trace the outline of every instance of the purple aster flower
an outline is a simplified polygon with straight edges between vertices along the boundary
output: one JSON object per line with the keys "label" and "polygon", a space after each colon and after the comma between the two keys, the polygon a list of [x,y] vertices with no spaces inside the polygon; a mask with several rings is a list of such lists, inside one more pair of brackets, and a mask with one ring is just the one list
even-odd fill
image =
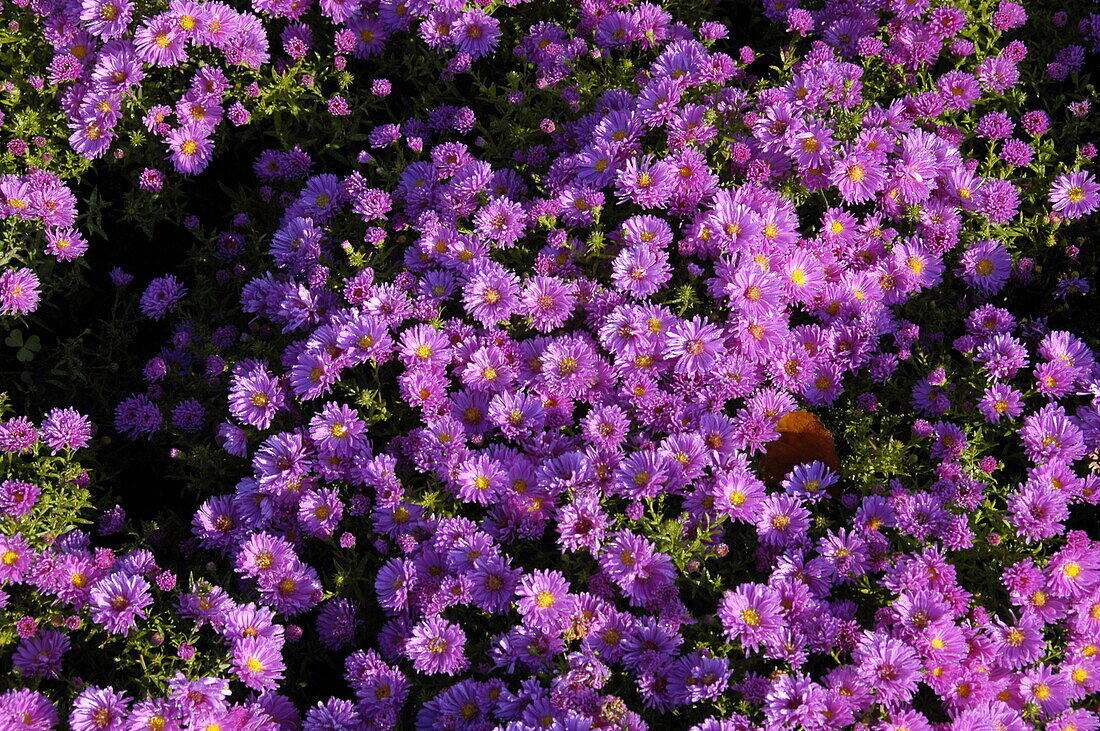
{"label": "purple aster flower", "polygon": [[988,629],[994,641],[995,656],[1000,664],[1010,669],[1016,669],[1032,663],[1041,656],[1045,642],[1040,621],[1032,616],[1025,615],[1017,623],[1007,624],[995,618]]}
{"label": "purple aster flower", "polygon": [[0,535],[0,581],[15,583],[21,583],[30,567],[33,554],[28,543],[18,533],[11,536]]}
{"label": "purple aster flower", "polygon": [[967,284],[983,295],[991,295],[1000,290],[1008,280],[1012,267],[1012,259],[1004,245],[997,241],[987,240],[972,243],[961,258],[961,268],[960,275]]}
{"label": "purple aster flower", "polygon": [[569,283],[559,278],[550,276],[535,276],[527,280],[520,300],[523,313],[532,318],[532,325],[538,332],[548,332],[563,325],[572,313],[575,302],[575,288]]}
{"label": "purple aster flower", "polygon": [[21,453],[28,450],[39,441],[39,431],[30,420],[25,417],[19,416],[4,422],[0,423],[0,449],[8,453]]}
{"label": "purple aster flower", "polygon": [[259,592],[262,599],[280,613],[291,614],[307,611],[317,604],[322,596],[319,579],[315,570],[310,566],[302,564],[294,564],[279,575],[265,575],[260,583]]}
{"label": "purple aster flower", "polygon": [[469,663],[464,653],[466,636],[460,626],[437,615],[424,619],[413,628],[405,645],[404,652],[413,662],[415,669],[426,674],[439,674],[454,675],[466,668]]}
{"label": "purple aster flower", "polygon": [[42,423],[41,432],[42,441],[56,454],[60,449],[80,449],[88,446],[93,428],[87,417],[70,408],[54,409],[47,413]]}
{"label": "purple aster flower", "polygon": [[284,539],[264,532],[253,533],[241,546],[237,554],[235,567],[238,573],[251,578],[259,578],[271,575],[280,575],[299,562],[290,543]]}
{"label": "purple aster flower", "polygon": [[345,405],[331,402],[326,404],[320,412],[314,416],[310,422],[310,436],[322,456],[333,455],[340,457],[350,457],[359,452],[361,442],[365,439],[366,424],[359,416],[357,411]]}
{"label": "purple aster flower", "polygon": [[0,486],[0,511],[13,518],[19,518],[29,513],[37,503],[42,491],[38,487],[30,483],[13,480],[5,480]]}
{"label": "purple aster flower", "polygon": [[1009,522],[1028,543],[1039,541],[1058,535],[1064,530],[1064,522],[1069,516],[1069,507],[1063,491],[1053,490],[1048,487],[1028,482],[1008,498]]}
{"label": "purple aster flower", "polygon": [[[365,723],[361,719],[355,705],[349,701],[336,698],[331,698],[326,701],[320,702],[308,710],[302,724],[303,731],[353,731],[364,727]],[[373,722],[378,723],[381,719],[372,717]]]}
{"label": "purple aster flower", "polygon": [[1100,186],[1090,171],[1075,171],[1060,175],[1055,181],[1050,190],[1049,197],[1052,209],[1060,213],[1064,218],[1073,219],[1085,216],[1097,209],[1100,204]]}
{"label": "purple aster flower", "polygon": [[915,651],[907,644],[879,633],[867,633],[853,653],[853,659],[857,665],[859,675],[883,702],[888,705],[908,700],[916,690],[921,668],[921,663]]}
{"label": "purple aster flower", "polygon": [[256,636],[277,639],[283,636],[284,630],[280,625],[275,624],[275,614],[271,609],[251,603],[237,606],[225,613],[223,626],[219,628],[219,632],[227,639],[233,641]]}
{"label": "purple aster flower", "polygon": [[1067,416],[1063,407],[1055,404],[1047,404],[1040,411],[1026,417],[1024,426],[1019,430],[1028,458],[1034,461],[1056,461],[1066,463],[1071,463],[1084,456],[1086,451],[1080,428]]}
{"label": "purple aster flower", "polygon": [[71,644],[67,636],[59,632],[47,629],[42,631],[35,636],[23,640],[12,657],[13,665],[26,675],[33,677],[46,677],[57,678],[62,666],[62,657]]}
{"label": "purple aster flower", "polygon": [[487,262],[468,280],[463,289],[463,303],[469,315],[487,327],[508,319],[518,306],[520,287],[519,281],[515,274],[494,262]]}
{"label": "purple aster flower", "polygon": [[202,428],[206,413],[205,407],[195,399],[188,399],[178,404],[173,411],[171,421],[172,425],[181,430],[190,433],[198,432]]}
{"label": "purple aster flower", "polygon": [[177,20],[171,17],[169,13],[162,14],[146,19],[134,33],[134,45],[137,55],[143,62],[157,66],[174,66],[187,59],[186,48],[186,36],[180,28]]}
{"label": "purple aster flower", "polygon": [[39,281],[34,272],[26,267],[17,269],[7,269],[0,273],[0,315],[24,315],[35,311],[40,300]]}
{"label": "purple aster flower", "polygon": [[313,461],[305,444],[303,435],[297,432],[282,432],[268,437],[261,445],[253,459],[253,469],[261,486],[270,486],[277,489],[289,485],[307,474],[311,467]]}
{"label": "purple aster flower", "polygon": [[185,175],[189,175],[202,171],[210,161],[213,151],[213,140],[209,137],[210,131],[208,127],[188,124],[171,131],[168,135],[166,140],[169,150],[168,156],[177,171]]}
{"label": "purple aster flower", "polygon": [[118,573],[103,578],[92,587],[90,598],[92,618],[109,632],[126,636],[138,618],[146,616],[145,609],[153,603],[148,582],[139,576],[127,575]]}
{"label": "purple aster flower", "polygon": [[42,694],[25,688],[21,688],[8,691],[0,695],[0,724],[10,724],[12,728],[27,731],[50,731],[58,726],[59,720],[57,711],[53,704]]}
{"label": "purple aster flower", "polygon": [[413,589],[417,576],[414,564],[411,560],[402,558],[393,558],[386,562],[375,577],[374,587],[378,595],[380,605],[389,612],[395,613],[407,610],[410,593]]}
{"label": "purple aster flower", "polygon": [[232,651],[232,665],[237,677],[248,687],[258,691],[277,687],[278,681],[282,678],[285,667],[281,652],[282,646],[281,640],[257,635],[245,637],[234,641]]}
{"label": "purple aster flower", "polygon": [[568,583],[563,575],[556,571],[538,570],[524,576],[516,590],[517,602],[517,609],[527,622],[538,628],[548,631],[554,631],[560,628],[567,619],[569,610],[572,606]]}
{"label": "purple aster flower", "polygon": [[1008,180],[992,179],[986,181],[979,191],[979,208],[993,224],[1007,224],[1015,217],[1019,207],[1019,192],[1016,186]]}
{"label": "purple aster flower", "polygon": [[645,209],[656,208],[667,202],[673,191],[673,173],[670,165],[662,160],[655,160],[650,156],[630,158],[616,174],[616,194],[621,201],[631,201]]}
{"label": "purple aster flower", "polygon": [[500,35],[499,26],[499,21],[480,10],[475,9],[461,12],[451,25],[451,32],[450,36],[454,44],[460,52],[468,54],[471,58],[475,59],[487,54],[496,47]]}
{"label": "purple aster flower", "polygon": [[822,462],[818,461],[797,465],[784,479],[782,483],[783,489],[789,493],[811,503],[817,502],[826,496],[825,490],[839,480],[838,475]]}
{"label": "purple aster flower", "polygon": [[474,221],[476,230],[479,235],[495,243],[501,249],[512,248],[524,233],[526,217],[521,205],[506,198],[493,198],[475,214]]}
{"label": "purple aster flower", "polygon": [[488,612],[501,613],[509,610],[520,578],[522,574],[522,569],[511,567],[509,558],[496,555],[487,555],[475,560],[472,570],[468,574],[471,581],[471,601],[478,607]]}
{"label": "purple aster flower", "polygon": [[235,367],[229,394],[229,412],[242,423],[261,429],[267,429],[276,413],[285,407],[285,393],[279,381],[261,364],[249,363],[247,367]]}
{"label": "purple aster flower", "polygon": [[1016,338],[1006,333],[1001,333],[994,336],[979,346],[975,359],[992,378],[1000,380],[1009,380],[1021,369],[1028,365],[1029,359],[1026,347]]}
{"label": "purple aster flower", "polygon": [[84,0],[80,8],[80,19],[87,31],[104,40],[109,40],[126,33],[133,16],[133,5],[126,0]]}
{"label": "purple aster flower", "polygon": [[298,507],[298,517],[303,530],[306,534],[324,538],[330,537],[335,531],[343,515],[344,506],[336,490],[329,488],[324,488],[316,490],[310,490],[303,494]]}
{"label": "purple aster flower", "polygon": [[144,314],[154,320],[159,320],[175,308],[178,303],[187,293],[187,289],[172,274],[152,280],[141,297],[140,302],[141,309]]}
{"label": "purple aster flower", "polygon": [[83,255],[88,250],[88,243],[80,233],[71,227],[64,228],[51,228],[47,230],[46,235],[47,242],[46,251],[60,261],[71,261]]}
{"label": "purple aster flower", "polygon": [[978,405],[988,423],[996,423],[1002,418],[1014,419],[1022,413],[1023,405],[1020,392],[1005,384],[996,383],[986,389]]}
{"label": "purple aster flower", "polygon": [[785,621],[778,596],[771,587],[759,584],[745,583],[733,591],[725,593],[719,605],[717,614],[722,623],[725,635],[731,641],[739,641],[742,647],[749,651],[756,650],[760,645],[769,641],[778,633]]}
{"label": "purple aster flower", "polygon": [[115,428],[133,438],[142,437],[149,438],[159,429],[163,421],[163,416],[159,408],[144,395],[136,395],[128,398],[119,403],[115,411]]}
{"label": "purple aster flower", "polygon": [[357,616],[359,606],[355,602],[340,598],[327,601],[318,615],[317,624],[318,635],[324,645],[330,649],[337,650],[347,645],[353,640],[357,630],[361,623]]}
{"label": "purple aster flower", "polygon": [[74,701],[69,719],[70,728],[74,731],[122,731],[126,726],[126,719],[129,707],[129,700],[125,692],[117,692],[112,689],[92,685],[86,687]]}
{"label": "purple aster flower", "polygon": [[860,203],[872,199],[885,185],[885,176],[877,159],[869,152],[856,148],[844,154],[834,163],[830,176],[831,182],[836,185],[842,198],[848,203]]}
{"label": "purple aster flower", "polygon": [[612,281],[620,290],[629,292],[640,299],[655,293],[672,276],[667,253],[662,248],[655,248],[648,245],[638,245],[623,249],[616,257],[612,266]]}
{"label": "purple aster flower", "polygon": [[662,357],[676,360],[676,371],[688,375],[703,375],[711,372],[725,353],[725,348],[723,344],[724,334],[719,327],[696,315],[691,321],[676,321],[670,329]]}
{"label": "purple aster flower", "polygon": [[803,539],[809,526],[810,513],[802,504],[801,500],[793,495],[778,494],[765,496],[761,504],[758,517],[755,522],[762,544],[782,547],[796,544]]}

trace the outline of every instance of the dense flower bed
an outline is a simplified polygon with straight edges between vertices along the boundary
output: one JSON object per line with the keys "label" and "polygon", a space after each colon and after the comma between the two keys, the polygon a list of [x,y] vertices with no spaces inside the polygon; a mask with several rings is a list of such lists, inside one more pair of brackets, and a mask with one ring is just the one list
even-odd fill
{"label": "dense flower bed", "polygon": [[1100,18],[1086,3],[1048,12],[1011,2],[766,2],[760,7],[695,2],[339,0],[228,3],[25,0],[4,5],[0,186],[0,307],[8,348],[0,416],[0,651],[11,663],[0,728],[147,729],[880,729],[884,731],[1100,729],[1100,364],[1094,214],[1100,203],[1088,58],[1100,51]]}

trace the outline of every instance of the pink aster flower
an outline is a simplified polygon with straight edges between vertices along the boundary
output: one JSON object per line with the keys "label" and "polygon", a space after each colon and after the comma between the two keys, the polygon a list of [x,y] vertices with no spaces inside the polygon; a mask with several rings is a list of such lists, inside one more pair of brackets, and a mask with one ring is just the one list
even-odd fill
{"label": "pink aster flower", "polygon": [[663,355],[664,357],[676,360],[676,371],[690,375],[702,375],[710,372],[724,355],[726,351],[723,332],[719,327],[696,315],[691,321],[678,321],[670,328]]}
{"label": "pink aster flower", "polygon": [[213,148],[213,141],[207,136],[210,130],[192,125],[185,125],[170,132],[167,138],[167,142],[170,153],[169,157],[178,172],[188,175],[200,172],[205,168],[211,159]]}
{"label": "pink aster flower", "polygon": [[1082,217],[1096,210],[1100,203],[1100,187],[1091,172],[1083,171],[1076,171],[1061,175],[1055,181],[1051,188],[1049,195],[1049,200],[1053,209],[1058,212],[1066,219],[1074,219]]}
{"label": "pink aster flower", "polygon": [[39,281],[34,272],[26,267],[17,269],[7,269],[0,273],[0,315],[24,315],[33,312],[37,307],[40,300]]}
{"label": "pink aster flower", "polygon": [[739,641],[742,647],[750,651],[754,650],[777,634],[785,622],[783,611],[778,595],[771,587],[759,584],[748,583],[739,585],[736,590],[726,593],[720,602],[717,614],[722,623],[725,634],[730,641]]}
{"label": "pink aster flower", "polygon": [[516,591],[518,610],[526,622],[548,631],[552,631],[567,622],[572,603],[568,583],[559,571],[537,570],[523,577]]}
{"label": "pink aster flower", "polygon": [[415,669],[426,674],[440,674],[453,675],[468,667],[468,661],[464,653],[466,636],[460,626],[439,616],[432,616],[422,621],[414,627],[404,646],[404,653],[412,660]]}

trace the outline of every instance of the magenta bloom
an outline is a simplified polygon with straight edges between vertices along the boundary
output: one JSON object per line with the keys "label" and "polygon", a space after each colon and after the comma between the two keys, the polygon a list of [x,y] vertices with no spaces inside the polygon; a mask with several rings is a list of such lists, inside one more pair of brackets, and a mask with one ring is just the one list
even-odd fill
{"label": "magenta bloom", "polygon": [[53,409],[47,413],[41,428],[41,439],[55,454],[62,449],[80,449],[88,446],[93,427],[88,418],[70,407],[63,409]]}
{"label": "magenta bloom", "polygon": [[642,158],[630,158],[616,176],[617,195],[620,201],[632,201],[644,209],[655,208],[664,204],[672,194],[673,174],[668,163],[661,160],[654,161],[650,155]]}
{"label": "magenta bloom", "polygon": [[43,694],[23,688],[0,694],[0,727],[20,729],[22,731],[49,731],[57,727],[59,720],[57,710]]}
{"label": "magenta bloom", "polygon": [[1012,419],[1022,414],[1023,406],[1020,392],[1005,384],[995,383],[986,390],[978,404],[988,423],[995,423],[1004,418]]}
{"label": "magenta bloom", "polygon": [[961,261],[962,266],[960,274],[967,284],[983,295],[991,295],[1000,290],[1008,280],[1011,271],[1012,259],[1004,245],[997,241],[988,240],[972,243],[963,255]]}
{"label": "magenta bloom", "polygon": [[885,177],[880,164],[872,154],[862,150],[857,149],[847,153],[834,164],[830,176],[831,182],[836,185],[842,198],[848,203],[860,203],[872,199],[878,191],[882,189],[885,183]]}
{"label": "magenta bloom", "polygon": [[0,511],[14,518],[18,518],[30,512],[37,503],[42,491],[35,485],[26,482],[11,480],[5,480],[0,486]]}
{"label": "magenta bloom", "polygon": [[465,669],[469,663],[464,653],[466,636],[460,626],[439,616],[433,616],[422,621],[414,627],[405,645],[405,653],[413,662],[415,669],[426,674],[440,674],[453,675]]}
{"label": "magenta bloom", "polygon": [[738,586],[736,590],[726,593],[721,600],[718,610],[718,616],[721,621],[726,636],[732,641],[739,641],[742,647],[750,652],[777,636],[785,621],[778,596],[771,587],[759,584],[747,583]]}
{"label": "magenta bloom", "polygon": [[474,220],[477,232],[481,236],[495,243],[498,248],[511,248],[520,238],[524,233],[526,217],[521,205],[506,198],[494,198],[475,215]]}
{"label": "magenta bloom", "polygon": [[229,395],[229,412],[242,423],[261,429],[268,429],[276,413],[285,407],[285,393],[278,379],[271,375],[266,366],[257,363],[253,367],[236,370],[232,379]]}
{"label": "magenta bloom", "polygon": [[80,233],[72,228],[52,228],[46,231],[47,242],[46,251],[60,261],[71,261],[83,255],[88,250],[88,243]]}
{"label": "magenta bloom", "polygon": [[89,32],[104,40],[109,40],[125,33],[133,15],[133,5],[126,0],[86,0],[81,4],[80,13],[80,19]]}
{"label": "magenta bloom", "polygon": [[458,14],[458,18],[453,21],[450,37],[459,51],[468,54],[474,59],[487,54],[496,46],[500,35],[499,26],[499,21],[480,10],[468,10]]}
{"label": "magenta bloom", "polygon": [[463,290],[463,303],[470,316],[487,327],[508,319],[518,306],[520,288],[519,281],[515,274],[496,263],[491,261],[485,263],[466,283]]}
{"label": "magenta bloom", "polygon": [[1073,219],[1082,217],[1096,210],[1100,203],[1100,186],[1090,171],[1076,171],[1061,175],[1055,181],[1051,188],[1049,195],[1049,200],[1053,209],[1061,214],[1064,218]]}
{"label": "magenta bloom", "polygon": [[671,274],[667,253],[662,249],[655,249],[647,245],[626,247],[615,258],[612,271],[613,281],[618,288],[631,293],[640,298],[653,294],[670,278]]}
{"label": "magenta bloom", "polygon": [[575,303],[575,294],[574,287],[563,279],[547,276],[536,276],[528,279],[521,297],[522,312],[532,318],[532,326],[540,332],[548,332],[564,324],[571,314]]}
{"label": "magenta bloom", "polygon": [[690,375],[704,375],[712,372],[719,360],[726,352],[723,342],[724,337],[721,328],[697,316],[690,321],[678,321],[670,329],[663,356],[676,359],[676,371]]}
{"label": "magenta bloom", "polygon": [[34,272],[27,268],[4,270],[0,275],[0,315],[24,315],[33,312],[37,307],[40,300],[39,281]]}
{"label": "magenta bloom", "polygon": [[259,690],[276,687],[285,669],[281,651],[282,641],[277,639],[256,634],[256,636],[247,636],[234,642],[232,656],[233,668],[239,678],[247,687]]}
{"label": "magenta bloom", "polygon": [[1045,642],[1040,621],[1031,615],[1025,615],[1015,624],[1007,624],[996,619],[988,629],[993,638],[995,655],[1001,665],[1011,669],[1016,669],[1032,663],[1041,656]]}
{"label": "magenta bloom", "polygon": [[359,416],[357,411],[345,405],[329,402],[310,422],[310,436],[322,456],[350,457],[357,452],[364,435],[366,424]]}
{"label": "magenta bloom", "polygon": [[186,37],[180,28],[177,20],[171,17],[169,13],[165,13],[148,19],[134,32],[134,43],[138,58],[144,62],[158,66],[174,66],[187,59],[186,46]]}
{"label": "magenta bloom", "polygon": [[853,654],[853,660],[857,663],[859,675],[885,704],[891,704],[908,700],[916,690],[921,663],[915,651],[905,643],[879,633],[873,634],[868,633]]}
{"label": "magenta bloom", "polygon": [[188,175],[200,172],[206,167],[211,158],[213,150],[213,141],[209,138],[210,129],[204,126],[190,125],[185,125],[170,132],[167,138],[170,159],[178,172]]}
{"label": "magenta bloom", "polygon": [[516,592],[518,610],[525,620],[534,626],[551,632],[560,626],[568,617],[567,611],[573,607],[569,599],[569,584],[560,572],[554,571],[539,570],[524,576]]}
{"label": "magenta bloom", "polygon": [[22,641],[12,658],[13,664],[24,674],[30,676],[40,676],[56,678],[62,667],[62,657],[71,645],[68,637],[59,632],[52,630],[43,630],[33,637],[28,638]]}
{"label": "magenta bloom", "polygon": [[32,553],[29,544],[18,534],[10,536],[0,535],[0,582],[20,583],[23,579],[31,565]]}
{"label": "magenta bloom", "polygon": [[153,603],[147,581],[139,576],[127,575],[119,573],[108,576],[96,583],[91,592],[90,598],[92,618],[109,632],[126,636],[139,617],[146,617],[145,609]]}
{"label": "magenta bloom", "polygon": [[73,710],[69,717],[69,727],[74,731],[121,731],[125,728],[126,716],[130,706],[130,699],[126,697],[126,693],[117,692],[112,688],[101,688],[96,685],[90,685],[84,689],[73,703]]}

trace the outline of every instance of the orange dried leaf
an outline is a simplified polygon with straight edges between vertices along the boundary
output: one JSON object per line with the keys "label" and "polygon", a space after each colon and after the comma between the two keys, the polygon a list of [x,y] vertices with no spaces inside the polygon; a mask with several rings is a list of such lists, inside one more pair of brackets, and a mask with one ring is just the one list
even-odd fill
{"label": "orange dried leaf", "polygon": [[781,481],[791,469],[802,463],[820,461],[835,470],[839,469],[840,461],[836,453],[834,440],[832,435],[815,415],[809,412],[800,410],[787,414],[779,420],[777,428],[781,435],[779,439],[769,444],[762,462],[762,469],[765,482],[775,484]]}

